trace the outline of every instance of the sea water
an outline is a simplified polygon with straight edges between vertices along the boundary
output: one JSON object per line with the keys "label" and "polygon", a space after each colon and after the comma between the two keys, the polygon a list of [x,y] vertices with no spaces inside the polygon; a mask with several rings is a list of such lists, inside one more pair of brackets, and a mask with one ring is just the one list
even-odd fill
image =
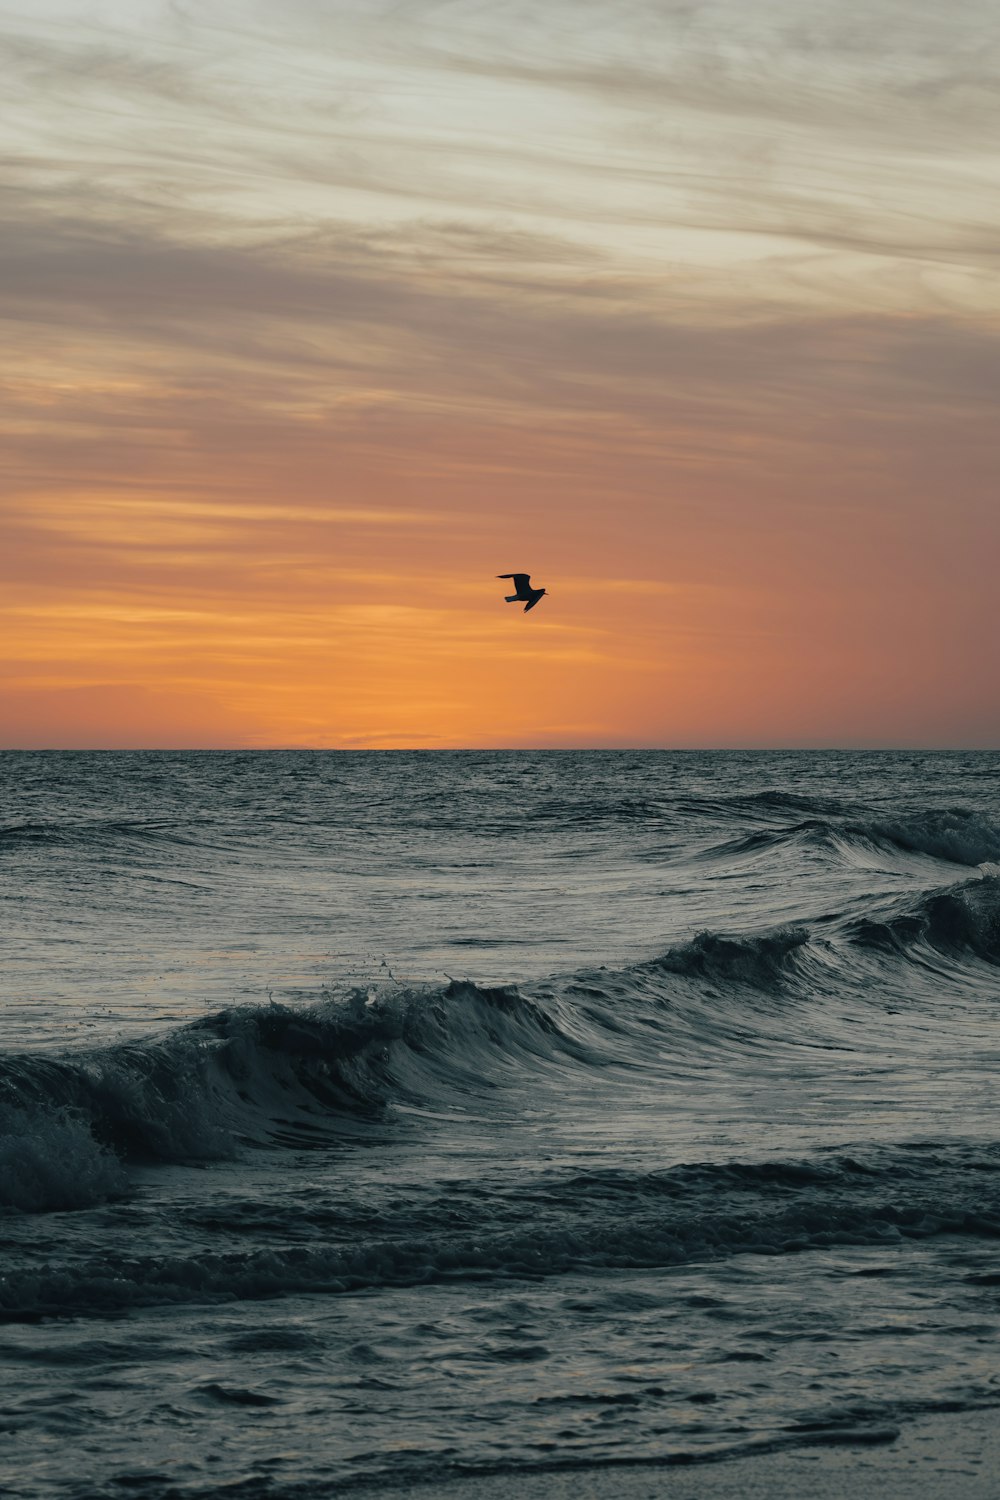
{"label": "sea water", "polygon": [[575,1465],[693,1461],[801,1443],[890,1439],[919,1413],[1000,1405],[1000,1150],[997,1123],[1000,1004],[1000,755],[988,754],[592,752],[418,753],[4,753],[0,818],[0,1487],[22,1497],[281,1496]]}

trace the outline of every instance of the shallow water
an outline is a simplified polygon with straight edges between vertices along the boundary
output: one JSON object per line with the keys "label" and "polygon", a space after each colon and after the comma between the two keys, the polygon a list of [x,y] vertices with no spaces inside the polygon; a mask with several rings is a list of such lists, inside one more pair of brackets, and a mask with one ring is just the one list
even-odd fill
{"label": "shallow water", "polygon": [[715,1456],[767,1445],[887,1437],[916,1412],[998,1405],[1000,1158],[996,1125],[1000,1016],[1000,756],[993,754],[291,753],[4,754],[0,855],[3,936],[0,1174],[5,1459],[23,1496],[210,1494],[238,1482],[243,1495],[302,1495],[318,1484],[419,1481],[456,1472]]}

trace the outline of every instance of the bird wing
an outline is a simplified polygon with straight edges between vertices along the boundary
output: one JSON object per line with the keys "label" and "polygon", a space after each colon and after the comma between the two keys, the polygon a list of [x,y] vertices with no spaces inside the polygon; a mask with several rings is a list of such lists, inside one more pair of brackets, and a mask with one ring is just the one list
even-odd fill
{"label": "bird wing", "polygon": [[533,595],[525,606],[524,612],[530,611],[533,607],[539,603],[544,594],[545,590],[532,591]]}
{"label": "bird wing", "polygon": [[522,573],[510,573],[512,574],[496,575],[500,578],[513,580],[516,593],[522,597],[526,596],[530,588],[530,575]]}

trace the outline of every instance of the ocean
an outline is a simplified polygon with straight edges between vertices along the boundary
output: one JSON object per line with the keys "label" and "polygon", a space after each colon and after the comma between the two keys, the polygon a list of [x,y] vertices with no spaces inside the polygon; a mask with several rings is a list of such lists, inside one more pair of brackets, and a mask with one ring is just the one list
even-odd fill
{"label": "ocean", "polygon": [[449,1477],[717,1460],[813,1443],[888,1442],[919,1415],[999,1406],[1000,755],[994,753],[480,752],[7,752],[0,756],[0,1489],[26,1499],[337,1495],[376,1485],[444,1487]]}

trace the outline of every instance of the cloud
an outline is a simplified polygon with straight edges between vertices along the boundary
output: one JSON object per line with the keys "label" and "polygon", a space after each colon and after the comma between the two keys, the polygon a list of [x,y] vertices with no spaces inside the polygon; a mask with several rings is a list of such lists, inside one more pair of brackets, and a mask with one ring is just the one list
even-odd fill
{"label": "cloud", "polygon": [[[606,722],[677,735],[684,712],[720,736],[729,710],[760,736],[764,703],[801,729],[800,702],[847,704],[863,676],[869,723],[897,673],[908,704],[976,701],[976,650],[991,622],[1000,334],[992,280],[999,215],[983,154],[985,98],[995,61],[996,25],[980,0],[949,14],[918,0],[822,5],[816,0],[644,0],[543,5],[311,0],[202,6],[42,1],[8,28],[9,133],[0,278],[7,359],[0,399],[5,458],[3,623],[10,691],[60,693],[86,679],[139,734],[176,700],[193,724],[208,693],[247,742],[474,742],[525,734],[494,707],[515,698],[538,735],[597,734],[591,704],[605,704]],[[492,592],[494,573],[525,565],[552,589],[552,608],[521,629]],[[168,696],[131,714],[123,693],[156,671]]]}
{"label": "cloud", "polygon": [[[609,260],[592,261],[585,277],[571,266],[568,249],[552,239],[412,225],[400,229],[391,244],[356,227],[331,224],[322,232],[236,243],[206,234],[180,216],[173,228],[82,212],[78,204],[54,213],[36,194],[12,198],[0,254],[0,314],[52,340],[70,328],[132,348],[182,349],[188,359],[214,356],[310,383],[315,390],[349,381],[357,405],[369,383],[374,401],[393,392],[456,394],[471,387],[500,400],[538,399],[547,380],[551,404],[577,409],[602,402],[621,380],[635,387],[682,378],[689,390],[705,383],[747,390],[749,372],[767,370],[768,379],[800,388],[805,368],[827,366],[827,377],[857,346],[860,364],[893,363],[894,352],[920,341],[975,352],[980,363],[990,361],[994,331],[948,307],[944,298],[899,317],[881,310],[777,307],[744,302],[713,308],[686,296],[683,279],[658,284],[620,274]],[[549,257],[544,277],[535,270],[541,252]],[[506,265],[502,277],[494,273],[497,257]]]}
{"label": "cloud", "polygon": [[[973,0],[949,12],[930,0],[845,0],[833,8],[821,0],[765,0],[750,7],[741,0],[622,0],[608,5],[601,0],[558,1],[545,7],[412,4],[391,7],[398,22],[385,49],[478,75],[579,91],[629,109],[691,107],[704,114],[837,130],[842,137],[862,133],[918,150],[925,140],[945,151],[942,126],[959,131],[988,122],[1000,53],[1000,27],[990,0]],[[330,27],[337,25],[336,9],[325,13]]]}
{"label": "cloud", "polygon": [[231,233],[245,236],[254,219],[278,232],[337,220],[385,226],[414,218],[464,218],[481,235],[503,217],[509,235],[544,230],[574,244],[578,268],[598,246],[623,265],[652,254],[693,271],[705,257],[738,262],[762,294],[767,261],[796,247],[835,253],[830,265],[813,265],[813,290],[844,299],[844,252],[891,261],[948,261],[972,273],[991,259],[999,213],[992,205],[990,128],[1000,57],[1000,28],[988,0],[970,0],[956,13],[919,0],[830,5],[798,0],[703,0],[700,4],[556,2],[544,7],[298,1],[276,23],[271,6],[218,5],[211,14],[164,6],[143,27],[122,11],[118,26],[45,25],[46,5],[9,37],[8,79],[24,153],[36,169],[132,198],[130,213],[232,214]]}

